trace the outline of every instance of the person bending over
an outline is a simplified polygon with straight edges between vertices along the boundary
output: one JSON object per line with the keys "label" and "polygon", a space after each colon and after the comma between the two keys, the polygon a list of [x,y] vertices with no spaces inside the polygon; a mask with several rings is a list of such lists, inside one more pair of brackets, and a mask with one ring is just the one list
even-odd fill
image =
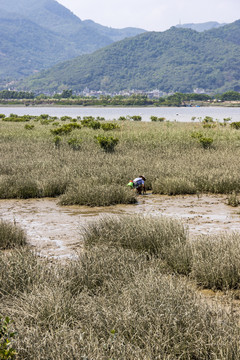
{"label": "person bending over", "polygon": [[146,180],[144,176],[142,175],[138,176],[140,177],[134,179],[133,182],[133,186],[136,190],[138,194],[142,194],[146,193],[145,184],[145,180]]}

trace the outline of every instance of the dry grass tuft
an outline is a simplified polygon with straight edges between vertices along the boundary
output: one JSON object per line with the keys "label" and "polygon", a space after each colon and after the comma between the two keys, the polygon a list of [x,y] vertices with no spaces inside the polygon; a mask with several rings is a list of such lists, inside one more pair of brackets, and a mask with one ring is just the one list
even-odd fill
{"label": "dry grass tuft", "polygon": [[26,235],[24,231],[18,226],[16,224],[1,220],[0,223],[0,250],[10,249],[15,248],[21,247],[26,245],[27,241]]}

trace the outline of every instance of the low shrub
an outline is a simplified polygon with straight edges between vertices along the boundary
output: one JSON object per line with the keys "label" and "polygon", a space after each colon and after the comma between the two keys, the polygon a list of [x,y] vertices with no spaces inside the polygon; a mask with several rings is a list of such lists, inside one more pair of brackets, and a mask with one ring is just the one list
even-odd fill
{"label": "low shrub", "polygon": [[203,123],[214,123],[213,117],[207,116],[205,116],[204,120],[203,118]]}
{"label": "low shrub", "polygon": [[33,130],[34,129],[34,125],[30,124],[27,124],[23,127],[27,130]]}
{"label": "low shrub", "polygon": [[6,360],[15,358],[16,352],[12,346],[11,340],[15,337],[16,333],[11,331],[10,330],[9,328],[11,324],[9,317],[5,317],[4,319],[0,317],[0,359],[2,360]]}
{"label": "low shrub", "polygon": [[0,250],[2,250],[20,247],[25,246],[27,242],[26,234],[25,233],[20,227],[13,223],[8,222],[1,220],[0,223]]}
{"label": "low shrub", "polygon": [[64,135],[68,134],[73,131],[71,130],[77,129],[81,129],[81,125],[76,123],[68,123],[70,124],[65,124],[55,129],[52,129],[50,130],[53,135]]}
{"label": "low shrub", "polygon": [[141,121],[142,119],[143,118],[139,115],[135,115],[131,116],[131,119],[134,121]]}
{"label": "low shrub", "polygon": [[207,123],[205,124],[203,124],[203,128],[208,129],[216,128],[217,124],[213,123],[214,124]]}
{"label": "low shrub", "polygon": [[237,130],[240,129],[240,122],[232,122],[230,125],[232,128]]}
{"label": "low shrub", "polygon": [[29,122],[31,120],[31,116],[27,115],[19,116],[14,114],[10,114],[9,117],[6,117],[2,118],[3,121],[8,122]]}
{"label": "low shrub", "polygon": [[102,122],[101,127],[104,131],[108,131],[115,130],[120,128],[119,125],[118,125],[114,123],[103,123]]}
{"label": "low shrub", "polygon": [[123,186],[115,185],[105,185],[94,183],[89,179],[89,183],[79,184],[70,185],[65,194],[60,197],[60,205],[74,205],[99,206],[108,206],[118,204],[129,204],[136,203],[136,196],[134,192]]}
{"label": "low shrub", "polygon": [[223,118],[224,123],[230,122],[232,119],[231,117],[226,117],[228,118]]}
{"label": "low shrub", "polygon": [[208,149],[212,146],[213,140],[212,138],[208,137],[201,137],[200,139],[199,137],[199,142],[204,149]]}
{"label": "low shrub", "polygon": [[47,119],[40,119],[40,120],[41,125],[48,125],[54,122],[55,121],[50,118]]}
{"label": "low shrub", "polygon": [[54,137],[53,141],[56,148],[59,148],[62,140],[62,138],[58,135]]}
{"label": "low shrub", "polygon": [[108,137],[106,136],[99,135],[95,137],[101,148],[106,152],[114,152],[115,148],[119,141],[119,139],[111,136]]}
{"label": "low shrub", "polygon": [[167,118],[163,117],[152,116],[150,117],[151,121],[156,122],[162,122],[166,120],[166,119]]}
{"label": "low shrub", "polygon": [[63,116],[59,119],[62,121],[66,121],[68,120],[72,121],[72,117],[68,116]]}
{"label": "low shrub", "polygon": [[42,114],[38,117],[41,119],[48,119],[49,117],[49,115],[47,114]]}
{"label": "low shrub", "polygon": [[199,139],[203,137],[203,134],[201,132],[195,131],[191,133],[191,137],[194,138]]}
{"label": "low shrub", "polygon": [[68,140],[68,144],[71,149],[76,150],[80,150],[82,142],[83,141],[79,139],[74,137],[75,138],[71,138]]}
{"label": "low shrub", "polygon": [[93,117],[84,117],[82,121],[81,120],[81,125],[85,127],[91,128],[95,130],[100,129],[101,125],[100,121],[95,121]]}

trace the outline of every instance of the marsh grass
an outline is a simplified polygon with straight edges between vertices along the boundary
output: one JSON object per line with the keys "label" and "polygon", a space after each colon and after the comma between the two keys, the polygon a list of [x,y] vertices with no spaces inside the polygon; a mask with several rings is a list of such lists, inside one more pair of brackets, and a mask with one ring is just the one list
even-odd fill
{"label": "marsh grass", "polygon": [[191,255],[187,233],[182,222],[175,219],[164,217],[159,217],[135,215],[126,215],[117,217],[108,216],[102,217],[99,221],[92,224],[85,228],[84,235],[84,241],[87,247],[103,245],[113,247],[120,247],[146,253],[150,256],[154,255],[165,261],[168,266],[173,270],[177,272],[186,274],[190,271]]}
{"label": "marsh grass", "polygon": [[22,248],[5,253],[0,251],[0,271],[1,275],[0,280],[0,298],[3,298],[5,296],[20,296],[21,293],[28,292],[32,291],[32,287],[40,283],[44,280],[49,281],[49,275],[50,267],[46,266],[46,262],[44,260],[40,260],[38,256],[30,251],[27,247]]}
{"label": "marsh grass", "polygon": [[199,239],[193,243],[193,256],[191,276],[196,280],[199,285],[207,288],[224,290],[233,289],[240,289],[240,237],[239,233],[234,233],[232,234],[221,234],[218,236],[206,236]]}
{"label": "marsh grass", "polygon": [[236,192],[232,192],[234,193],[228,195],[227,199],[227,203],[229,206],[236,207],[239,205],[239,200],[237,195]]}
{"label": "marsh grass", "polygon": [[[115,188],[116,196],[109,197],[112,204],[119,203],[119,187],[126,187],[128,180],[145,173],[147,189],[162,194],[189,194],[202,192],[223,193],[227,194],[240,191],[240,141],[239,132],[228,125],[224,127],[217,125],[216,128],[204,129],[200,123],[190,123],[186,124],[165,122],[152,122],[148,123],[131,121],[121,122],[121,126],[117,133],[118,143],[114,152],[104,152],[95,140],[95,130],[84,126],[79,130],[80,121],[70,123],[67,118],[64,124],[64,128],[71,128],[71,133],[56,138],[49,132],[56,128],[51,121],[47,127],[41,124],[41,119],[32,119],[27,123],[34,124],[34,131],[25,131],[23,122],[0,122],[1,135],[0,140],[1,171],[0,182],[0,198],[29,197],[36,197],[51,196],[51,191],[44,191],[44,184],[48,183],[47,188],[56,188],[52,193],[54,197],[69,191],[72,185],[79,183],[86,188],[92,183],[99,185],[88,190],[94,197],[99,198],[99,187],[105,192],[104,186],[110,184]],[[214,147],[206,150],[201,147],[196,138],[191,135],[200,133],[203,138],[212,138],[214,142]],[[77,190],[75,199],[73,191],[70,197],[73,203],[78,203],[79,194]],[[75,146],[68,146],[72,138],[79,145],[76,152]],[[48,116],[42,120],[49,120]]]}
{"label": "marsh grass", "polygon": [[200,285],[220,289],[238,288],[239,284],[240,268],[239,234],[204,237],[192,241],[188,240],[188,233],[181,222],[175,219],[149,216],[131,215],[115,217],[104,217],[82,230],[85,243],[85,249],[73,258],[64,262],[48,260],[40,257],[26,247],[6,252],[0,252],[0,317],[9,316],[13,321],[14,329],[17,333],[11,344],[20,359],[48,360],[63,359],[143,359],[185,359],[214,360],[237,359],[240,351],[239,339],[240,329],[237,314],[213,302],[209,303],[197,293],[189,278],[180,274],[188,275]]}
{"label": "marsh grass", "polygon": [[60,198],[59,204],[64,205],[76,205],[99,206],[108,206],[118,204],[132,204],[137,203],[136,194],[127,188],[127,187],[111,185],[105,185],[94,182],[89,179],[89,183],[77,184],[70,185],[64,194]]}
{"label": "marsh grass", "polygon": [[145,254],[128,249],[107,247],[105,245],[100,247],[92,247],[85,251],[83,255],[69,261],[64,264],[41,259],[29,251],[14,251],[0,256],[1,272],[3,276],[1,287],[0,315],[7,314],[14,322],[14,330],[18,332],[13,344],[19,358],[39,360],[48,359],[94,359],[98,360],[107,359],[186,359],[237,359],[239,352],[239,327],[233,314],[213,305],[209,306],[191,287],[184,279],[166,274],[166,270],[160,258],[149,259]]}
{"label": "marsh grass", "polygon": [[6,221],[0,220],[0,250],[10,249],[14,248],[18,248],[26,245],[27,243],[27,238],[25,233],[18,225]]}

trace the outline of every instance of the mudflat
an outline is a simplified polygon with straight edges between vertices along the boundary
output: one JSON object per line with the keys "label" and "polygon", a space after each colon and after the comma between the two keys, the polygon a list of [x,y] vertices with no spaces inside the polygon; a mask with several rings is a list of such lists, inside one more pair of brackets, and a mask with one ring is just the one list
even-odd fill
{"label": "mudflat", "polygon": [[22,227],[26,231],[29,242],[33,248],[44,256],[55,257],[72,257],[82,246],[82,230],[88,223],[94,221],[100,216],[109,215],[130,214],[135,213],[145,215],[162,216],[170,216],[178,219],[182,219],[189,231],[189,236],[193,239],[201,235],[214,234],[221,232],[240,231],[240,210],[226,204],[226,196],[222,195],[200,195],[168,196],[154,195],[150,194],[138,197],[138,204],[134,205],[121,205],[105,207],[65,206],[60,206],[57,199],[47,198],[42,199],[12,200],[0,200],[0,215],[1,219],[15,222]]}

